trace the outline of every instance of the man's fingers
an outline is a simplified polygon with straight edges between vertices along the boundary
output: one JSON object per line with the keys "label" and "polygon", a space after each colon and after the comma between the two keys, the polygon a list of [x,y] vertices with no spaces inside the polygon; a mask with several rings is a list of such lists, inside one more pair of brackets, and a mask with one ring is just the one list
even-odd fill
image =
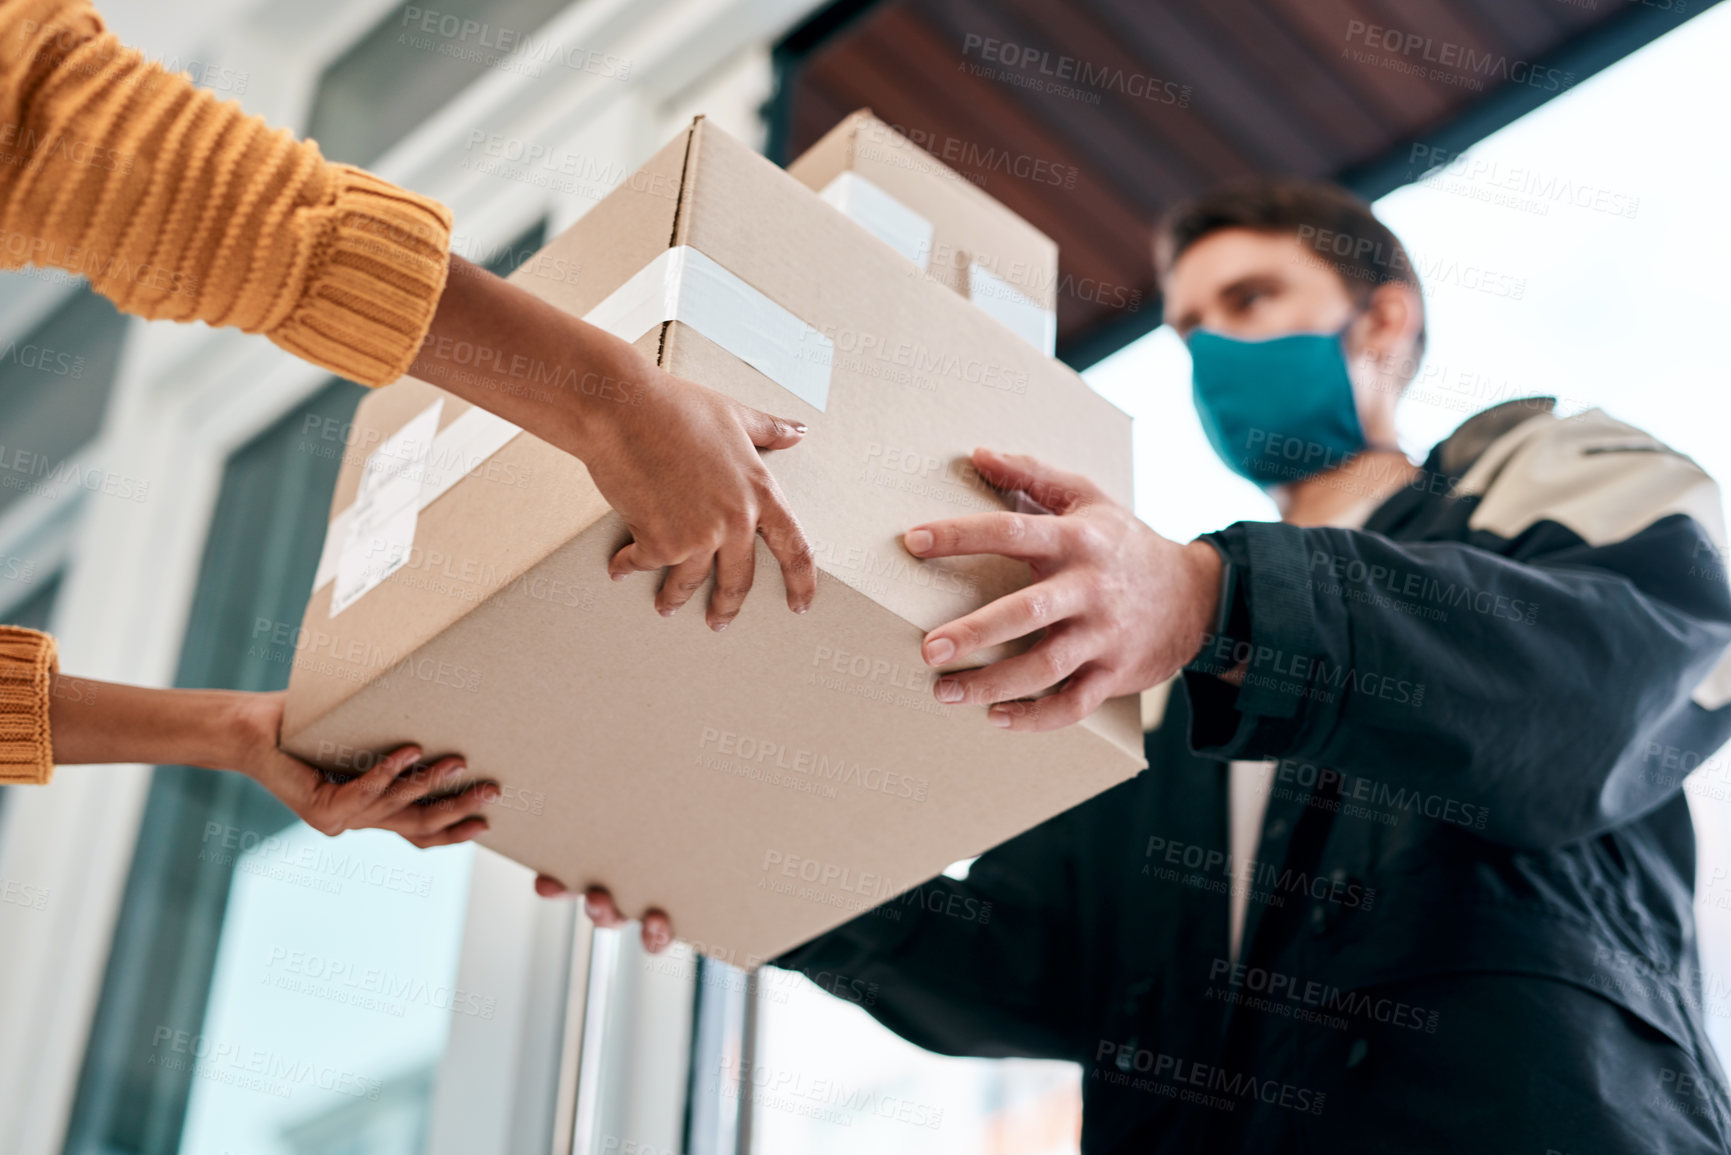
{"label": "man's fingers", "polygon": [[640,935],[645,950],[652,954],[663,952],[673,942],[673,934],[670,921],[666,914],[657,910],[651,910],[644,915]]}
{"label": "man's fingers", "polygon": [[794,516],[781,500],[778,492],[776,504],[766,508],[761,520],[759,532],[780,565],[789,609],[796,613],[806,613],[814,599],[816,586],[816,565],[813,550],[803,530]]}
{"label": "man's fingers", "polygon": [[[607,890],[601,887],[591,887],[584,893],[585,909],[588,916],[597,927],[614,929],[627,925],[630,920],[620,913]],[[673,940],[671,924],[666,913],[652,909],[643,916],[641,936],[644,947],[651,953],[658,953],[666,948]],[[560,886],[553,880],[541,875],[536,882],[537,892],[545,897],[553,897],[550,888]],[[564,893],[561,886],[555,893]],[[544,883],[551,886],[544,889]]]}
{"label": "man's fingers", "polygon": [[755,566],[756,534],[726,541],[715,555],[715,568],[716,580],[710,596],[707,619],[710,628],[717,631],[724,630],[738,614],[752,586]]}
{"label": "man's fingers", "polygon": [[705,554],[697,557],[690,558],[668,569],[656,597],[656,609],[663,616],[670,616],[689,602],[707,580],[714,563],[714,554]]}
{"label": "man's fingers", "polygon": [[904,536],[904,544],[910,553],[923,558],[931,558],[986,554],[996,554],[1032,563],[1049,562],[1061,556],[1060,519],[1045,516],[1000,512],[990,512],[926,523],[909,530]]}
{"label": "man's fingers", "polygon": [[[1084,608],[1072,582],[1059,575],[1008,594],[969,614],[930,631],[922,643],[922,656],[930,666],[940,666],[964,659],[980,650],[1022,637],[1036,630],[1053,626]],[[1044,685],[1050,685],[1060,679],[1052,677]]]}
{"label": "man's fingers", "polygon": [[934,695],[939,701],[951,704],[987,705],[1027,698],[1052,688],[1075,672],[1091,655],[1085,653],[1082,644],[1060,631],[1056,636],[1048,637],[1026,653],[979,668],[942,677],[934,686]]}
{"label": "man's fingers", "polygon": [[1040,505],[1056,514],[1068,513],[1081,506],[1101,499],[1104,495],[1097,485],[1083,475],[1056,468],[1030,456],[1004,453],[977,448],[972,456],[972,463],[986,481],[999,489],[1025,492]]}
{"label": "man's fingers", "polygon": [[742,423],[755,446],[764,449],[786,449],[797,445],[807,432],[807,426],[803,423],[773,416],[741,404],[738,408]]}
{"label": "man's fingers", "polygon": [[571,892],[558,880],[550,876],[541,874],[534,881],[534,888],[538,896],[548,899],[560,898],[569,896]]}
{"label": "man's fingers", "polygon": [[584,893],[585,910],[589,918],[599,927],[614,928],[624,925],[627,921],[616,908],[608,891],[600,887],[591,887]]}
{"label": "man's fingers", "polygon": [[1086,667],[1071,679],[1062,692],[1032,701],[1009,702],[993,706],[987,714],[993,724],[1016,731],[1037,732],[1055,730],[1078,722],[1095,711],[1111,696],[1112,674],[1102,667]]}

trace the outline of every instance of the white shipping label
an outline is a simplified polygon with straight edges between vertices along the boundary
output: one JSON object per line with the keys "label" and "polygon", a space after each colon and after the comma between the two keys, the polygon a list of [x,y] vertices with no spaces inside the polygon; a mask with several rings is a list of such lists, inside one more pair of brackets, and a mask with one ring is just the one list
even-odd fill
{"label": "white shipping label", "polygon": [[931,222],[872,182],[849,169],[837,175],[818,195],[923,269],[928,267],[933,245],[934,227]]}
{"label": "white shipping label", "polygon": [[1050,357],[1055,353],[1056,320],[1054,311],[1040,306],[1019,288],[997,276],[976,259],[969,266],[969,297],[981,309],[1005,325],[1028,343]]}
{"label": "white shipping label", "polygon": [[365,460],[355,503],[351,507],[342,548],[337,560],[331,609],[332,618],[356,602],[406,563],[414,542],[421,492],[444,404],[440,398],[386,440]]}

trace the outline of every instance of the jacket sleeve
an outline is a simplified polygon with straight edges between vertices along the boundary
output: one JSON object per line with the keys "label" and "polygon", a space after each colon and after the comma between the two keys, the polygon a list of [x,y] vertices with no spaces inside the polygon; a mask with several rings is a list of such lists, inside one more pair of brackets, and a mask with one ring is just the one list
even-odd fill
{"label": "jacket sleeve", "polygon": [[57,667],[57,650],[53,637],[21,627],[0,626],[0,784],[46,784],[52,775],[53,761],[49,719],[50,680]]}
{"label": "jacket sleeve", "polygon": [[430,325],[446,279],[451,217],[446,207],[351,166],[327,162],[313,141],[300,142],[121,44],[86,0],[8,0],[0,5],[0,268],[51,267],[82,275],[125,313],[260,332],[293,354],[368,385],[388,383],[407,371]]}
{"label": "jacket sleeve", "polygon": [[[1373,532],[1242,522],[1212,537],[1234,572],[1230,627],[1211,638],[1185,675],[1195,707],[1191,741],[1197,752],[1222,759],[1299,759],[1340,772],[1343,790],[1430,793],[1482,808],[1482,835],[1513,846],[1547,848],[1595,834],[1657,807],[1681,786],[1665,767],[1702,762],[1731,735],[1731,665],[1725,661],[1731,623],[1717,488],[1695,464],[1643,434],[1595,412],[1578,418],[1535,421],[1469,471],[1449,500],[1468,503],[1467,540],[1395,541]],[[1244,673],[1241,687],[1215,676],[1236,668]]]}
{"label": "jacket sleeve", "polygon": [[1083,808],[1064,814],[984,854],[974,862],[965,881],[939,876],[772,961],[775,966],[800,972],[827,991],[858,1004],[901,1037],[940,1054],[1084,1059],[1098,1033],[1098,1015],[1088,1003],[1101,984],[1089,981],[1094,958],[1111,947],[1082,933],[1074,851]]}

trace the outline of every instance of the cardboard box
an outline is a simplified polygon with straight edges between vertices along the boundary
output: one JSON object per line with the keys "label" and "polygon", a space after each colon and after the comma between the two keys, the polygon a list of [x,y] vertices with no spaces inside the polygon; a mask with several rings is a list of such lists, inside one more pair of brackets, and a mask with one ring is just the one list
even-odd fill
{"label": "cardboard box", "polygon": [[814,608],[804,616],[787,612],[778,568],[760,542],[756,587],[731,630],[710,632],[699,604],[665,620],[653,612],[654,574],[611,583],[604,568],[625,534],[577,460],[412,378],[366,396],[356,416],[333,505],[333,530],[296,646],[283,746],[328,770],[363,770],[371,753],[416,740],[433,756],[454,751],[506,788],[482,843],[572,885],[607,884],[625,911],[665,908],[680,936],[711,955],[750,967],[903,891],[1134,774],[1143,764],[1136,698],[1117,699],[1080,725],[1045,735],[1010,734],[989,725],[983,708],[938,705],[918,649],[923,633],[1027,582],[1026,567],[997,557],[921,562],[902,550],[898,535],[921,520],[1005,507],[964,462],[978,443],[1033,455],[1095,477],[1119,501],[1131,500],[1130,421],[1066,368],[1007,336],[997,322],[925,277],[777,167],[700,119],[513,276],[525,289],[639,342],[669,370],[811,427],[804,445],[765,456],[815,544],[821,572]]}
{"label": "cardboard box", "polygon": [[[787,171],[946,285],[970,299],[1049,357],[1055,350],[1058,249],[1053,241],[984,191],[865,109],[852,113],[790,165]],[[946,144],[966,150],[966,143],[952,140]]]}

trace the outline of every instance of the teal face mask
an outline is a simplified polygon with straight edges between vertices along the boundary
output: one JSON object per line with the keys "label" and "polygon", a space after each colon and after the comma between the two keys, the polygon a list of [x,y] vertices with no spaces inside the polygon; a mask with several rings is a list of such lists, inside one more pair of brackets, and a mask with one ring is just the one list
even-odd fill
{"label": "teal face mask", "polygon": [[1237,473],[1265,487],[1297,481],[1341,464],[1367,447],[1357,413],[1343,343],[1345,328],[1334,334],[1298,334],[1261,341],[1246,341],[1203,330],[1193,332],[1187,342],[1193,361],[1194,400],[1205,433],[1220,458]]}

